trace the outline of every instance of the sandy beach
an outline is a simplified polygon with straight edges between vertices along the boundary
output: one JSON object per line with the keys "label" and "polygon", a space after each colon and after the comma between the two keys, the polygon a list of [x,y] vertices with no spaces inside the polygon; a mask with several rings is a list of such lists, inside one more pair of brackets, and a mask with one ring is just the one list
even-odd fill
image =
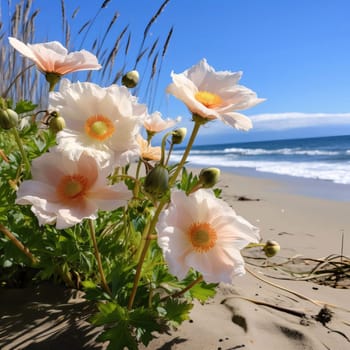
{"label": "sandy beach", "polygon": [[[247,274],[236,279],[233,286],[222,285],[214,300],[206,305],[196,305],[193,310],[190,321],[183,324],[180,330],[152,342],[148,349],[200,349],[231,350],[236,349],[263,350],[272,348],[289,350],[302,349],[312,350],[327,349],[350,349],[350,290],[343,288],[335,288],[310,281],[284,280],[292,276],[278,269],[265,267],[263,263],[247,258]],[[218,187],[223,188],[222,197],[241,215],[260,228],[263,241],[276,240],[281,246],[281,250],[277,257],[269,259],[269,264],[280,263],[295,257],[292,264],[283,265],[285,269],[296,271],[310,271],[313,265],[311,261],[305,262],[304,258],[324,259],[332,254],[350,256],[350,218],[348,213],[349,203],[324,198],[304,196],[292,192],[300,192],[305,183],[298,183],[298,187],[283,177],[277,179],[243,176],[230,173],[222,173]],[[324,307],[332,313],[332,320],[324,325],[316,317]],[[316,181],[306,181],[308,185],[319,186],[323,184]],[[252,256],[251,252],[245,250],[244,255]],[[255,257],[264,256],[256,251]],[[349,289],[349,274],[346,285]],[[317,193],[317,189],[313,187],[312,192]],[[345,187],[344,191],[350,190]]]}
{"label": "sandy beach", "polygon": [[[326,349],[337,350],[350,349],[350,295],[349,270],[345,279],[338,270],[338,275],[318,273],[332,270],[338,261],[342,262],[350,256],[350,219],[349,210],[350,200],[344,201],[301,194],[302,190],[284,179],[245,176],[224,172],[218,185],[223,190],[222,196],[234,209],[237,213],[259,227],[263,241],[275,240],[282,246],[278,256],[265,260],[260,247],[243,251],[247,264],[247,272],[243,277],[236,278],[232,286],[221,285],[215,298],[204,305],[196,304],[192,311],[190,320],[184,322],[179,330],[175,330],[152,341],[147,349],[231,350],[235,349],[254,350],[276,349],[293,350],[299,349],[316,350]],[[25,349],[60,349],[64,346],[68,349],[101,349],[106,346],[95,343],[96,331],[91,329],[84,314],[77,310],[77,305],[85,305],[80,295],[58,291],[57,297],[46,287],[37,293],[37,300],[26,298],[19,302],[14,291],[0,290],[1,315],[0,320],[0,348],[4,350]],[[322,183],[316,181],[311,184],[319,187],[322,193]],[[307,274],[316,267],[314,275]],[[59,296],[66,298],[63,306],[61,300]],[[344,185],[344,191],[350,190]],[[319,269],[317,264],[323,264]],[[314,188],[313,193],[319,192]]]}

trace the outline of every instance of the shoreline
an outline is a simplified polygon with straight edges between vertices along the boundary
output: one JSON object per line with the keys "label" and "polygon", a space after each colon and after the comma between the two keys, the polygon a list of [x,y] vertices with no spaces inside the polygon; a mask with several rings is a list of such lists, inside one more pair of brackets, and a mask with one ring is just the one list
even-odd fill
{"label": "shoreline", "polygon": [[[344,184],[334,183],[333,181],[327,180],[299,177],[266,172],[258,171],[253,168],[231,167],[218,167],[222,173],[226,173],[236,175],[257,179],[267,179],[275,181],[281,185],[281,190],[288,194],[288,193],[295,194],[322,199],[338,201],[339,202],[350,202],[350,184]],[[201,169],[200,164],[193,164],[189,163],[188,166],[191,169]],[[203,168],[209,166],[203,164]]]}
{"label": "shoreline", "polygon": [[[302,193],[310,181],[298,180],[290,182],[284,178],[259,177],[223,171],[216,186],[222,190],[221,196],[237,213],[259,228],[263,240],[276,240],[282,245],[282,252],[286,252],[288,255],[299,254],[310,256],[314,258],[342,253],[346,256],[350,256],[350,217],[348,207],[345,202],[334,198],[322,198],[320,195],[330,190],[333,186],[325,189],[317,182],[312,194],[319,188],[319,195],[310,195],[310,187],[307,193]],[[188,168],[195,174],[199,172],[199,168]],[[312,185],[315,185],[315,181],[311,180]]]}

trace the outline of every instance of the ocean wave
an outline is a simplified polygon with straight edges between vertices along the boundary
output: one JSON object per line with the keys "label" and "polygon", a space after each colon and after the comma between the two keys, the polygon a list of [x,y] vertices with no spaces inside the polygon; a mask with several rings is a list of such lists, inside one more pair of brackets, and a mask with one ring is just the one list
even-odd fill
{"label": "ocean wave", "polygon": [[[253,155],[251,156],[266,155],[295,155],[318,156],[335,156],[345,154],[340,151],[317,150],[304,150],[300,148],[292,148],[270,149],[270,150],[259,148],[254,149],[250,148],[226,148],[222,150],[192,150],[191,154],[195,155],[206,154],[227,154],[248,156]],[[182,154],[183,151],[178,150],[173,153],[176,154]],[[350,154],[350,150],[349,150],[344,153],[347,154]]]}
{"label": "ocean wave", "polygon": [[[257,161],[243,160],[237,160],[229,159],[223,155],[221,156],[200,155],[191,155],[188,160],[190,165],[197,166],[215,166],[219,168],[229,167],[230,168],[254,168],[256,171],[282,175],[287,175],[296,177],[317,179],[324,180],[328,180],[340,184],[350,184],[350,161],[337,163],[319,162],[312,162],[266,161],[261,160]],[[172,155],[171,160],[173,162],[178,162],[180,159],[180,155]]]}

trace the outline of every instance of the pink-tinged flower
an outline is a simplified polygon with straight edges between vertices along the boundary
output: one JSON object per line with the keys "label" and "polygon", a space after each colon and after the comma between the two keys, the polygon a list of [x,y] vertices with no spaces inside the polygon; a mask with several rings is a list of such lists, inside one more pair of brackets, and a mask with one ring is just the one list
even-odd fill
{"label": "pink-tinged flower", "polygon": [[188,108],[192,113],[209,120],[219,119],[237,129],[244,130],[249,130],[252,126],[250,119],[243,115],[235,111],[239,110],[243,110],[254,106],[265,100],[258,97],[255,92],[245,87],[237,84],[242,74],[241,72],[215,71],[204,59],[196,65],[180,74],[171,73],[173,82],[167,88],[167,92],[184,102]]}
{"label": "pink-tinged flower", "polygon": [[34,44],[26,44],[15,38],[9,36],[9,41],[12,46],[13,47],[24,56],[33,61],[41,72],[46,73],[54,73],[60,75],[68,74],[68,73],[85,70],[97,70],[101,68],[95,55],[85,50],[69,53],[65,47],[60,43],[56,41]]}
{"label": "pink-tinged flower", "polygon": [[61,82],[59,91],[49,93],[49,108],[58,112],[66,120],[66,128],[57,134],[58,149],[68,151],[74,160],[84,151],[94,155],[102,165],[111,163],[115,166],[122,166],[130,162],[131,158],[139,156],[139,146],[136,138],[147,114],[147,106],[138,103],[136,98],[130,94],[129,90],[123,86],[114,85],[104,88],[92,83],[72,83],[66,79]]}
{"label": "pink-tinged flower", "polygon": [[148,161],[159,161],[161,158],[161,147],[157,146],[158,147],[154,147],[149,144],[147,140],[145,140],[141,135],[137,135],[137,140],[139,144],[140,150],[140,155],[143,160]]}
{"label": "pink-tinged flower", "polygon": [[204,281],[216,283],[220,282],[231,283],[233,277],[244,273],[244,261],[240,253],[241,249],[251,242],[258,242],[259,236],[259,230],[244,219],[236,214],[228,204],[216,198],[211,190],[200,189],[188,196],[183,191],[176,191],[172,193],[170,207],[161,214],[157,225],[158,243],[162,250],[169,267],[169,271],[180,279],[184,279],[190,268],[202,273]]}
{"label": "pink-tinged flower", "polygon": [[150,115],[145,119],[144,124],[145,129],[152,134],[154,134],[160,132],[173,126],[181,120],[179,116],[176,120],[170,119],[165,119],[167,120],[162,119],[161,113],[159,112],[154,112],[154,113]]}
{"label": "pink-tinged flower", "polygon": [[17,193],[16,203],[24,205],[31,204],[31,209],[38,219],[40,225],[56,223],[57,229],[63,229],[79,223],[85,218],[96,219],[98,210],[110,211],[126,205],[128,200],[132,199],[132,194],[123,182],[115,185],[108,185],[107,177],[111,171],[107,168],[101,168],[95,158],[83,152],[80,157],[75,161],[71,160],[66,154],[53,149],[53,151],[45,154],[33,160],[32,167],[32,180],[26,180],[21,184]]}

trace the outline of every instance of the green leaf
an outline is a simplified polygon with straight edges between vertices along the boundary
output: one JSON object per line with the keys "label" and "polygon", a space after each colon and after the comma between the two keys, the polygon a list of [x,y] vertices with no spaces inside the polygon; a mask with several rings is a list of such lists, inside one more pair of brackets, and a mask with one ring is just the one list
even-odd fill
{"label": "green leaf", "polygon": [[136,329],[137,338],[141,340],[146,347],[148,344],[154,337],[152,334],[154,332],[162,333],[168,330],[168,328],[165,324],[165,322],[161,323],[159,318],[158,313],[151,309],[139,308],[134,310],[134,311],[130,313],[130,319],[131,325]]}
{"label": "green leaf", "polygon": [[126,348],[130,350],[138,350],[138,344],[136,338],[132,335],[127,323],[121,322],[117,326],[107,330],[101,334],[98,338],[98,340],[103,342],[108,341],[110,342],[106,350],[123,350]]}
{"label": "green leaf", "polygon": [[172,324],[175,326],[179,325],[184,321],[189,319],[189,315],[192,308],[193,308],[193,304],[189,304],[185,301],[181,301],[177,299],[168,299],[164,307],[167,313],[166,317],[170,322]]}
{"label": "green leaf", "polygon": [[24,100],[20,100],[22,101],[17,102],[15,109],[15,111],[19,114],[29,112],[34,110],[37,106],[37,104],[34,104],[30,101]]}
{"label": "green leaf", "polygon": [[212,298],[215,296],[216,292],[216,287],[219,285],[215,283],[210,283],[210,284],[203,282],[202,282],[195,285],[190,289],[190,293],[193,298],[197,299],[202,303],[203,303],[208,300],[206,299]]}
{"label": "green leaf", "polygon": [[103,325],[111,323],[118,323],[118,324],[122,321],[124,322],[129,321],[129,317],[128,310],[125,309],[119,305],[114,302],[110,302],[106,303],[100,303],[98,306],[99,311],[97,314],[92,317],[91,322],[97,326]]}
{"label": "green leaf", "polygon": [[110,296],[105,292],[96,284],[92,281],[91,280],[87,280],[82,282],[82,285],[84,289],[86,299],[91,300],[110,300]]}

